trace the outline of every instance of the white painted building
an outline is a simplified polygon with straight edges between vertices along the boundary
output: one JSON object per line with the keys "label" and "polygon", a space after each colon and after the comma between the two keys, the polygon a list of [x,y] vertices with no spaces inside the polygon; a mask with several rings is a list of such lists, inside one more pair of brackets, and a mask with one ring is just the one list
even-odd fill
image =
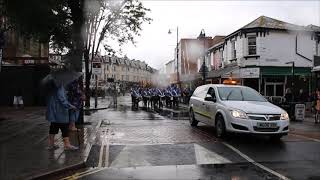
{"label": "white painted building", "polygon": [[292,87],[292,65],[287,62],[294,62],[295,70],[294,87],[297,93],[298,88],[304,88],[305,91],[310,91],[311,87],[311,69],[313,66],[314,56],[320,55],[319,44],[319,32],[309,26],[301,26],[288,23],[274,19],[265,16],[261,16],[247,25],[231,34],[225,37],[223,45],[219,44],[210,48],[208,53],[214,69],[209,73],[209,78],[213,79],[217,78],[221,81],[227,78],[237,79],[239,84],[250,86],[267,96],[283,96],[286,88]]}

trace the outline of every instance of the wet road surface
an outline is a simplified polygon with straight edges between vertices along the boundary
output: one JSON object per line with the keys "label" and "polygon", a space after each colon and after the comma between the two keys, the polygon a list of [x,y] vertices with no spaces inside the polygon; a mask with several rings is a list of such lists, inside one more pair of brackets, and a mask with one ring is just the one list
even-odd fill
{"label": "wet road surface", "polygon": [[119,104],[117,109],[107,109],[102,117],[103,121],[97,135],[96,141],[91,150],[87,164],[89,168],[73,174],[72,178],[89,179],[230,179],[234,180],[249,179],[320,179],[320,142],[289,134],[278,142],[272,142],[268,138],[245,135],[232,135],[223,140],[215,138],[214,128],[201,124],[193,129],[189,124],[186,111],[180,110],[169,111],[171,110],[158,111],[142,108],[132,110],[128,99],[124,98]]}

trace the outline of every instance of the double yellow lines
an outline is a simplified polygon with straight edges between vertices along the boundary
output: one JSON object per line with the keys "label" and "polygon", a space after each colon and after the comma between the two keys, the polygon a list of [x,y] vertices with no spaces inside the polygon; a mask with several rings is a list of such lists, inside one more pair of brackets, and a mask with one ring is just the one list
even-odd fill
{"label": "double yellow lines", "polygon": [[85,176],[96,173],[105,169],[105,168],[102,167],[108,167],[109,165],[109,150],[110,138],[109,140],[110,130],[108,129],[104,130],[100,133],[101,145],[99,155],[99,159],[97,168],[93,168],[79,173],[76,173],[72,175],[61,179],[62,180],[73,180],[78,179]]}

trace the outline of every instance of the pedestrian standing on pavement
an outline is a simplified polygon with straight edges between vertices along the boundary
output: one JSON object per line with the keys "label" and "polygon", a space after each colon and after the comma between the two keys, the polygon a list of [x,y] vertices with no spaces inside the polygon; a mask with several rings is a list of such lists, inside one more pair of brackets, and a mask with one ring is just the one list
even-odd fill
{"label": "pedestrian standing on pavement", "polygon": [[47,97],[47,107],[46,118],[51,124],[50,123],[49,136],[49,145],[48,149],[50,150],[58,148],[58,146],[54,144],[54,138],[57,133],[58,135],[59,129],[60,129],[62,133],[63,141],[65,150],[77,150],[78,148],[70,144],[68,129],[69,125],[69,110],[76,110],[77,108],[71,104],[70,103],[67,99],[66,94],[66,92],[62,84],[57,84],[52,78],[47,84],[48,88]]}
{"label": "pedestrian standing on pavement", "polygon": [[68,90],[67,97],[68,95],[68,100],[72,105],[76,107],[76,109],[74,110],[70,110],[69,113],[69,119],[70,117],[69,130],[72,131],[76,131],[78,130],[75,125],[76,122],[78,121],[80,113],[80,109],[82,108],[82,102],[85,100],[83,91],[80,86],[81,80],[82,82],[81,76],[80,78],[76,80],[69,84],[67,90]]}
{"label": "pedestrian standing on pavement", "polygon": [[315,123],[320,123],[320,116],[319,118],[320,110],[320,91],[318,88],[316,91],[316,106],[315,110],[316,108]]}
{"label": "pedestrian standing on pavement", "polygon": [[13,105],[14,105],[16,109],[21,108],[23,108],[24,105],[22,93],[22,88],[20,87],[18,88],[17,88],[14,96]]}
{"label": "pedestrian standing on pavement", "polygon": [[292,102],[293,95],[290,88],[287,88],[285,92],[285,101],[286,103],[291,102]]}

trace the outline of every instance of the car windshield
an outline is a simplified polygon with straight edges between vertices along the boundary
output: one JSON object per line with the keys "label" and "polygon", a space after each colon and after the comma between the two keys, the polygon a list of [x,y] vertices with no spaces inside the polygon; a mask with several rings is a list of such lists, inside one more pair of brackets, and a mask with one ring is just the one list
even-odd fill
{"label": "car windshield", "polygon": [[218,91],[220,99],[224,101],[260,101],[264,102],[266,101],[259,93],[252,89],[247,87],[218,87]]}

